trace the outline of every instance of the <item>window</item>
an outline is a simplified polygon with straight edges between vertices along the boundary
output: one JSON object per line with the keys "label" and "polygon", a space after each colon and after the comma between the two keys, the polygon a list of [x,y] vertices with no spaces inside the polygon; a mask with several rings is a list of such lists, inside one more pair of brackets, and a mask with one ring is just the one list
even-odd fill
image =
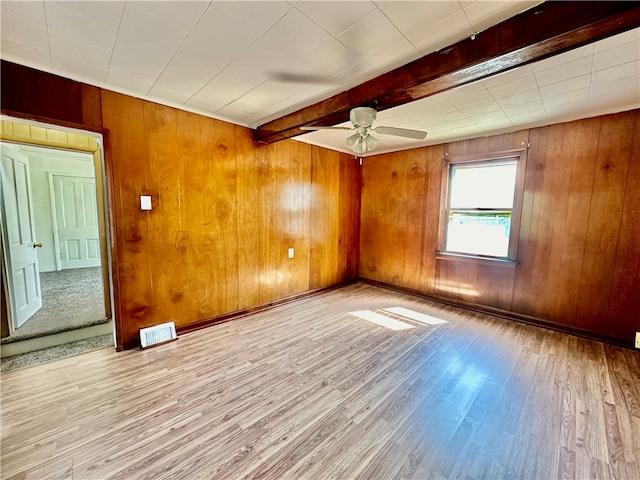
{"label": "window", "polygon": [[519,167],[521,154],[512,152],[509,156],[487,159],[450,160],[447,172],[446,206],[445,213],[441,226],[442,235],[440,252],[448,256],[458,256],[482,258],[512,262],[516,260],[517,233],[519,226],[519,217],[522,176]]}

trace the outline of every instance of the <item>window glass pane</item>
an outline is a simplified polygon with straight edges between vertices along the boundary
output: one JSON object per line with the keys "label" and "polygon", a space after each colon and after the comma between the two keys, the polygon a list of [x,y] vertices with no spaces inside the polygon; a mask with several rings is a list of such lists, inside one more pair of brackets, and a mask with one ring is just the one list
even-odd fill
{"label": "window glass pane", "polygon": [[515,161],[476,165],[472,164],[452,166],[451,174],[450,208],[513,208],[517,165]]}
{"label": "window glass pane", "polygon": [[446,251],[471,254],[504,257],[508,256],[511,212],[450,212],[448,223],[446,239]]}

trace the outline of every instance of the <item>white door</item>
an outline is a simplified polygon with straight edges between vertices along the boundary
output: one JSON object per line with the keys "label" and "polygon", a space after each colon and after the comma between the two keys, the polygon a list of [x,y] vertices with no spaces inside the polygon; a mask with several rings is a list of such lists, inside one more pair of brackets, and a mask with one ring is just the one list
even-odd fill
{"label": "white door", "polygon": [[91,267],[101,266],[100,252],[100,244],[96,190],[95,179],[90,177],[82,177],[58,175],[53,175],[56,229],[59,251],[60,265],[62,269]]}
{"label": "white door", "polygon": [[34,225],[29,165],[28,158],[20,153],[17,147],[2,143],[1,148],[1,190],[3,222],[3,232],[8,274],[8,283],[13,323],[15,328],[19,327],[42,307],[42,298],[37,253],[36,248],[42,244],[37,243]]}

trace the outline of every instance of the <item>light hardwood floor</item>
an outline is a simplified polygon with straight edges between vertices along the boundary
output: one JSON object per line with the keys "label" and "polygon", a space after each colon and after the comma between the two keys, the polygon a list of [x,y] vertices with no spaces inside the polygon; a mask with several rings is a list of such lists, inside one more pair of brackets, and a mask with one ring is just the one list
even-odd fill
{"label": "light hardwood floor", "polygon": [[[640,353],[629,350],[437,304],[363,284],[357,284],[183,336],[176,342],[145,351],[114,352],[108,349],[1,375],[2,425],[1,466],[3,479],[230,479],[253,478],[283,479],[504,478],[609,478],[632,479],[640,477]],[[393,331],[347,314],[351,311],[399,306],[446,319],[447,324]]]}

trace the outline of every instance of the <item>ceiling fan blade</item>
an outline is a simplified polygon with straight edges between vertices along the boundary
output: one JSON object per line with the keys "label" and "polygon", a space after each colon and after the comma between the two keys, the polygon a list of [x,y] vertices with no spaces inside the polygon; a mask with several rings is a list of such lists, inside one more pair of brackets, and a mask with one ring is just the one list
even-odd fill
{"label": "ceiling fan blade", "polygon": [[329,126],[302,126],[299,130],[309,131],[322,130],[326,129],[335,130],[352,130],[354,129],[349,127]]}
{"label": "ceiling fan blade", "polygon": [[408,129],[392,127],[383,126],[379,126],[374,129],[377,133],[415,139],[421,140],[427,137],[427,132],[424,131]]}

